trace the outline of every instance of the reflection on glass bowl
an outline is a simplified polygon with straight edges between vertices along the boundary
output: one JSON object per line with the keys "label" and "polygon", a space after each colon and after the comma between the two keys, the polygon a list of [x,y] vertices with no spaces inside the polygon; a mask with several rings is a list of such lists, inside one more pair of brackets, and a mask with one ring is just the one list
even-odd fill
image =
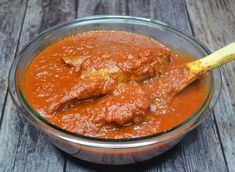
{"label": "reflection on glass bowl", "polygon": [[62,150],[76,157],[87,161],[104,164],[128,164],[146,160],[159,155],[166,151],[178,143],[182,138],[186,134],[200,124],[212,111],[219,97],[221,90],[221,74],[218,68],[207,74],[209,91],[207,98],[200,108],[185,121],[171,129],[167,131],[148,136],[130,139],[104,139],[85,136],[69,132],[57,127],[43,119],[40,115],[31,108],[23,94],[22,88],[24,83],[24,76],[27,69],[33,59],[41,50],[63,38],[79,33],[90,31],[105,30],[111,30],[126,31],[143,34],[152,37],[162,43],[170,46],[175,49],[186,52],[194,57],[203,57],[211,53],[205,46],[189,35],[161,22],[153,20],[135,17],[125,16],[91,16],[56,26],[40,34],[20,51],[14,61],[11,68],[9,78],[9,83],[10,93],[17,108],[21,113],[29,122],[48,136],[52,143],[53,143]]}

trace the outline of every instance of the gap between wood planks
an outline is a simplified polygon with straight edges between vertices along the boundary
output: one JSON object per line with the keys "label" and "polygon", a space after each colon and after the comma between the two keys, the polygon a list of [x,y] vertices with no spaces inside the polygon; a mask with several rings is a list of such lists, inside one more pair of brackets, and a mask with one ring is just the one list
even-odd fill
{"label": "gap between wood planks", "polygon": [[[153,10],[157,10],[153,7],[154,3],[163,3],[160,1],[150,1],[149,5],[151,10],[149,15],[149,8],[142,4],[143,6],[140,5],[140,1],[131,1],[127,0],[125,6],[125,10],[121,12],[123,14],[139,16],[143,17],[160,18],[168,17],[167,14],[161,14],[161,9],[159,13],[159,11],[155,11]],[[94,14],[92,13],[99,14],[97,12],[101,11],[107,13],[115,13],[115,9],[112,11],[110,11],[111,6],[108,10],[106,6],[112,5],[105,1],[99,1],[98,7],[93,8],[95,4],[91,5],[86,5],[91,7],[92,9],[91,11],[86,11],[86,14]],[[76,170],[83,168],[75,165],[71,165],[71,159],[71,157],[69,161],[67,156],[64,171],[73,169]],[[190,21],[188,10],[186,9],[186,15],[187,21],[185,22],[189,24],[189,31],[190,31],[195,35],[194,29],[192,25],[192,21]],[[223,152],[222,148],[220,143],[218,147],[219,150],[217,154],[215,153],[204,157],[208,158],[206,157],[213,158],[210,156],[216,156],[221,153],[221,156],[219,156],[219,159],[223,161],[225,159],[224,158],[221,152]],[[166,159],[166,162],[161,164],[155,165],[157,166],[153,168],[155,169],[167,169],[167,167],[165,168],[164,165],[169,164]],[[213,136],[213,132],[211,135],[217,139],[218,135],[218,131],[216,127],[214,128],[213,129],[214,125],[213,126],[209,126],[210,131],[215,132],[215,136]],[[195,167],[194,165],[191,169],[190,164],[186,165],[185,163],[185,167],[183,164],[182,166],[185,171],[194,169],[195,171]],[[208,172],[209,168],[206,164],[201,164],[202,166],[196,168],[201,169],[206,168]],[[174,16],[169,20],[175,24],[172,24],[178,27],[177,23],[178,21],[175,22],[174,17]],[[214,117],[213,116],[209,117],[213,120],[207,119],[207,121],[210,120],[209,124],[213,124],[214,122]],[[199,132],[203,130],[208,130],[205,126],[198,129],[197,129]],[[227,166],[222,163],[223,167],[221,166],[219,167],[225,169],[223,170],[227,170]],[[191,162],[200,165],[201,161],[203,161],[202,159],[195,162]],[[179,160],[175,160],[177,161],[172,161],[172,163],[180,163]],[[181,151],[181,156],[182,156],[186,156],[186,154],[184,155],[184,151]],[[205,145],[203,150],[207,149],[209,145]],[[213,139],[208,139],[207,141],[209,140],[211,144],[212,142],[213,144]],[[195,147],[199,146],[199,148],[204,145],[200,145],[201,143],[200,143]],[[194,156],[188,161],[194,160],[195,156]],[[185,7],[186,8],[186,2],[182,1]],[[187,154],[189,152],[186,151],[192,151],[192,149],[190,150],[185,150]],[[215,148],[210,150],[211,151],[212,151],[217,148],[215,144]],[[205,144],[203,140],[199,141],[204,143],[201,144]],[[218,162],[217,166],[218,168],[220,164]],[[162,4],[158,4],[159,6],[163,6]],[[177,9],[178,8],[173,6],[173,8]],[[179,26],[180,25],[183,24],[179,22]],[[81,16],[84,16],[83,12]],[[176,16],[177,19],[180,16]],[[203,139],[203,137],[200,137],[200,139]],[[97,11],[93,10],[97,9]],[[198,155],[197,153],[194,155]],[[174,3],[176,2],[171,1]],[[203,123],[206,124],[207,122]],[[140,9],[137,8],[140,7]],[[139,4],[140,6],[137,5]],[[171,5],[173,4],[168,4]]]}
{"label": "gap between wood planks", "polygon": [[[20,26],[20,30],[18,35],[17,36],[16,50],[13,55],[14,59],[15,58],[18,52],[19,45],[21,33],[22,33],[23,25],[25,17],[28,4],[28,0],[26,0],[25,6],[22,19]],[[6,94],[4,98],[3,107],[1,114],[0,123],[0,131],[1,129],[2,123],[4,116],[5,108],[7,100],[7,98],[9,95],[9,87],[7,82],[7,89]],[[7,81],[8,83],[8,78],[6,79]],[[9,71],[10,73],[10,70]]]}
{"label": "gap between wood planks", "polygon": [[[205,43],[212,49],[215,50],[235,40],[234,34],[235,22],[234,18],[235,14],[234,10],[235,6],[234,0],[230,0],[224,1],[225,0],[211,1],[200,1],[186,0],[186,4],[190,10],[190,16],[194,22],[193,23],[197,37]],[[235,120],[235,109],[233,104],[235,99],[234,92],[235,84],[234,80],[235,62],[231,62],[231,63],[221,67],[223,87],[220,99],[215,107],[213,115],[215,120],[215,124],[217,128],[218,139],[220,143],[227,168],[228,171],[235,171],[235,153],[234,149],[235,133],[234,135],[235,128],[234,124]]]}
{"label": "gap between wood planks", "polygon": [[[124,14],[124,13],[133,15],[134,14],[136,15],[135,13],[133,13],[134,9],[133,8],[135,7],[131,6],[130,8],[130,3],[128,0],[126,4],[125,9],[129,10],[127,11],[122,11],[123,9],[123,7],[120,11],[116,12],[114,11],[117,9],[113,9],[113,11],[109,11],[109,12],[114,13],[120,13]],[[142,17],[149,17],[148,14],[149,16],[148,12],[148,8],[147,11],[143,12],[144,11],[139,11],[139,13],[137,15],[142,15],[140,16],[145,15]],[[91,15],[89,14],[95,13],[94,8],[92,11],[89,11],[85,14]],[[67,160],[64,163],[64,170],[68,169],[67,168],[66,166],[67,164]],[[23,27],[22,29],[23,25],[22,23],[21,27],[21,31],[19,35],[19,38],[21,38],[20,37]],[[77,8],[78,9],[79,5],[78,1],[76,1],[77,6],[76,4],[76,10]],[[76,17],[78,17],[78,10],[77,10],[76,11]],[[18,38],[17,48],[19,45],[19,43],[20,39],[19,39]],[[99,8],[103,9],[102,5]],[[22,22],[23,24],[25,19],[25,17]],[[120,1],[125,4],[124,2],[126,1]],[[156,13],[153,13],[153,18],[155,14]],[[105,11],[105,7],[103,10]],[[192,30],[192,26],[190,26],[191,28]],[[133,2],[133,1],[131,2],[132,4]],[[5,104],[7,103],[5,102],[4,102]],[[85,2],[84,0],[83,3]],[[26,7],[25,9],[27,10]],[[7,94],[9,95],[8,92]],[[104,2],[103,0],[102,2]],[[24,15],[26,15],[25,13]],[[67,155],[66,158],[67,159]],[[28,1],[27,2],[28,4]],[[5,98],[6,100],[6,97]],[[4,110],[5,112],[5,109]]]}
{"label": "gap between wood planks", "polygon": [[[213,109],[212,116],[213,116],[216,129],[216,130],[219,140],[221,147],[223,157],[225,162],[226,170],[229,171],[228,168],[229,170],[228,166],[228,163],[226,158],[224,149],[222,145],[223,145],[222,142],[218,126],[215,116],[214,110]],[[190,26],[192,33],[192,34],[195,38],[195,32],[193,26],[192,21],[190,17],[187,5],[185,0],[184,0],[185,8],[186,6],[187,15]]]}
{"label": "gap between wood planks", "polygon": [[[11,108],[14,106],[8,94],[6,102],[5,110],[1,130],[0,141],[2,148],[1,147],[2,154],[0,154],[0,169],[8,169],[11,171],[18,170],[23,171],[26,169],[37,169],[41,171],[45,171],[47,169],[52,169],[56,167],[59,169],[64,161],[63,156],[59,155],[61,151],[57,151],[55,147],[46,140],[44,136],[41,136],[41,133],[26,122],[21,125],[19,117],[15,108]],[[27,4],[26,13],[23,21],[23,25],[17,24],[17,34],[14,35],[16,39],[21,26],[22,28],[20,36],[18,40],[18,50],[24,44],[34,37],[39,32],[46,29],[49,25],[50,26],[57,24],[61,22],[75,17],[74,15],[75,9],[71,11],[74,6],[72,1],[61,2],[57,1],[35,0],[29,0]],[[21,7],[22,11],[21,10],[20,20],[18,23],[22,21],[23,15],[23,7]],[[16,47],[17,40],[15,39],[14,47]],[[22,6],[26,6],[26,2],[25,0]],[[29,157],[34,162],[29,162]],[[18,16],[17,12],[13,17]],[[15,7],[16,9],[20,9],[16,6]],[[20,0],[17,2],[22,3]],[[3,9],[3,13],[6,9]],[[13,58],[13,54],[11,57]]]}

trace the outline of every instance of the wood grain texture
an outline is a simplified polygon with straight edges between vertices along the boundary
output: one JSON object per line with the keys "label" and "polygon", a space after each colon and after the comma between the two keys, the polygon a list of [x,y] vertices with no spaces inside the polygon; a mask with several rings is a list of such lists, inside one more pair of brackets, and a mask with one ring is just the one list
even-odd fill
{"label": "wood grain texture", "polygon": [[[41,172],[48,171],[63,171],[64,161],[64,157],[62,156],[60,151],[51,144],[49,142],[45,136],[41,134],[38,130],[31,126],[24,120],[21,119],[12,102],[10,97],[7,97],[3,120],[2,125],[0,132],[0,164],[0,171],[37,171]],[[36,36],[36,34],[50,27],[65,21],[73,19],[75,16],[75,1],[69,1],[33,0],[29,0],[27,5],[27,9],[20,39],[19,43],[19,47],[21,47],[34,37]],[[14,14],[14,17],[19,14]],[[15,7],[17,10],[17,3]]]}
{"label": "wood grain texture", "polygon": [[[213,51],[225,45],[235,41],[235,10],[235,0],[199,1],[187,0],[187,5],[191,22],[193,26],[196,37],[205,43]],[[218,129],[219,129],[220,139],[224,152],[225,157],[229,171],[235,171],[235,93],[235,61],[226,65],[221,68],[222,72],[222,76],[223,88],[220,100],[219,101],[215,108],[214,113]]]}
{"label": "wood grain texture", "polygon": [[[143,171],[211,171],[216,172],[227,171],[216,128],[213,117],[211,116],[199,127],[188,135],[174,148],[161,156],[145,162],[133,165],[119,166],[108,166],[92,164],[67,156],[66,171],[111,171],[115,170],[122,171],[132,171],[134,170]],[[152,0],[148,1],[136,0],[120,1],[121,5],[116,1],[111,1],[107,0],[97,1],[88,0],[87,2],[79,1],[78,8],[77,17],[96,14],[111,14],[130,15],[142,17],[149,17],[169,23],[184,31],[191,33],[190,22],[189,24],[186,8],[184,1],[174,0],[173,1],[167,0]]]}
{"label": "wood grain texture", "polygon": [[125,15],[126,0],[119,0],[121,1],[113,0],[78,0],[77,11],[77,18],[79,18],[92,15],[109,15],[114,14]]}
{"label": "wood grain texture", "polygon": [[[206,1],[202,0],[197,1],[187,0],[185,5],[184,0],[79,0],[61,1],[51,0],[28,0],[28,4],[25,0],[7,1],[0,0],[0,59],[0,109],[3,113],[2,124],[0,114],[0,171],[91,171],[194,171],[235,171],[234,145],[235,141],[235,118],[234,114],[235,110],[235,91],[234,74],[235,68],[234,63],[229,64],[222,68],[223,72],[223,81],[224,83],[222,96],[215,110],[215,118],[211,116],[199,127],[186,136],[177,146],[161,156],[148,161],[132,165],[122,166],[106,166],[93,164],[76,159],[60,151],[48,142],[47,138],[26,122],[20,118],[9,96],[5,99],[7,91],[7,78],[6,74],[12,61],[18,46],[22,47],[38,33],[48,28],[64,21],[70,20],[76,17],[82,17],[90,15],[108,14],[129,15],[152,18],[172,24],[181,30],[190,33],[193,31],[197,37],[205,43],[213,50],[223,46],[225,44],[235,40],[235,24],[234,15],[235,3],[231,0]],[[26,4],[27,8],[24,23],[23,21]],[[189,23],[188,12],[191,20]],[[5,101],[5,108],[2,107]],[[193,26],[193,30],[189,26]],[[188,13],[186,8],[187,3]]]}
{"label": "wood grain texture", "polygon": [[4,105],[7,93],[7,79],[10,66],[13,60],[15,54],[17,50],[17,46],[20,34],[22,22],[23,20],[26,7],[26,0],[18,1],[6,1],[0,0],[0,54],[0,126],[1,128],[2,113],[3,115]]}

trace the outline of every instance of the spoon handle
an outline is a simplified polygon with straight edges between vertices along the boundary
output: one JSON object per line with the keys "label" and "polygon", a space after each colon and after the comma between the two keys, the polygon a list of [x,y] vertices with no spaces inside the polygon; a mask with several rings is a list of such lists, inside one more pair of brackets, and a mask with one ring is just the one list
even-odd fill
{"label": "spoon handle", "polygon": [[195,80],[197,79],[203,74],[217,67],[232,61],[233,60],[235,60],[235,42],[232,43],[222,48],[207,56],[203,58],[186,64],[186,67],[188,71],[188,75],[183,79],[182,80],[176,92],[177,93],[184,89],[186,87]]}
{"label": "spoon handle", "polygon": [[225,64],[233,60],[235,60],[235,42],[232,43],[222,48],[207,56],[201,59],[188,63],[187,65],[192,73],[197,73],[199,72],[200,74],[205,73],[215,68]]}

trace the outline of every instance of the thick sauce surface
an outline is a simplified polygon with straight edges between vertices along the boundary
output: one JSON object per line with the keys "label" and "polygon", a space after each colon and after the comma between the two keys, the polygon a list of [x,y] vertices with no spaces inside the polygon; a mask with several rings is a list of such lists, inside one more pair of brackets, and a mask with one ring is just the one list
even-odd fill
{"label": "thick sauce surface", "polygon": [[[136,34],[124,32],[105,32],[90,32],[76,35],[62,40],[48,47],[38,54],[28,68],[25,78],[24,93],[28,102],[40,115],[53,124],[66,130],[80,134],[96,137],[107,138],[130,138],[149,135],[168,130],[184,121],[192,115],[201,105],[205,100],[207,93],[205,85],[202,80],[196,81],[179,94],[171,98],[171,100],[163,103],[161,101],[161,96],[166,94],[163,89],[158,95],[155,88],[160,84],[159,79],[166,77],[166,72],[189,61],[191,58],[178,55],[158,42],[148,37]],[[170,77],[180,77],[175,74]]]}

